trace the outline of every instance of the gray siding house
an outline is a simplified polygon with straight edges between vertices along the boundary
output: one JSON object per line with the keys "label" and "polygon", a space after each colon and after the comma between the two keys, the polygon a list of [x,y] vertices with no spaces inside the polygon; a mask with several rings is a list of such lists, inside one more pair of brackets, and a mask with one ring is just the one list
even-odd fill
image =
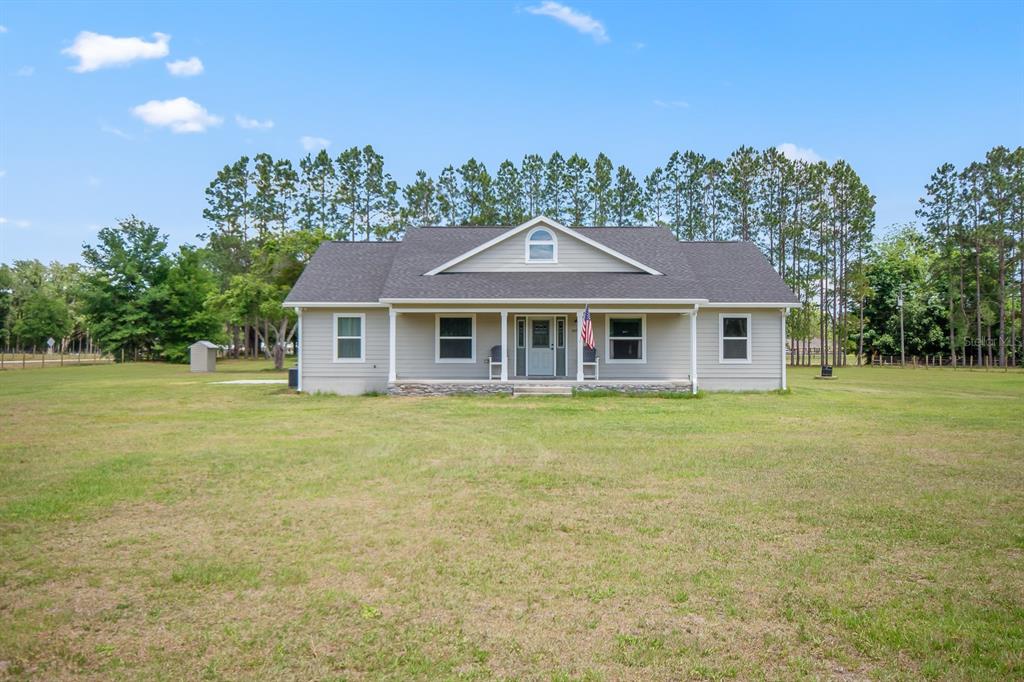
{"label": "gray siding house", "polygon": [[[331,242],[321,245],[285,301],[299,315],[299,391],[350,394],[378,391],[399,393],[504,392],[517,386],[546,382],[586,389],[651,390],[768,390],[786,387],[785,326],[787,312],[798,301],[754,244],[742,242],[678,242],[666,228],[569,228],[542,216],[515,227],[424,227],[409,230],[401,242]],[[586,348],[580,335],[586,309],[591,315],[595,349]]]}

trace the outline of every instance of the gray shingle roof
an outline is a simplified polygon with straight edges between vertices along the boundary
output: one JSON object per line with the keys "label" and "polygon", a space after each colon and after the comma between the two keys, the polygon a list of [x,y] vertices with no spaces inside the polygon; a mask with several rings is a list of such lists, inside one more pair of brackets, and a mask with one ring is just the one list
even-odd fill
{"label": "gray shingle roof", "polygon": [[548,272],[444,273],[428,277],[422,274],[504,233],[512,228],[488,227],[434,227],[409,230],[402,243],[329,242],[321,245],[285,302],[369,302],[384,299],[492,299],[531,298],[608,300],[613,299],[702,299],[724,303],[791,303],[797,300],[755,245],[748,242],[678,242],[667,229],[624,227],[575,228],[591,239],[662,272],[661,276],[638,273],[579,272],[567,273]]}

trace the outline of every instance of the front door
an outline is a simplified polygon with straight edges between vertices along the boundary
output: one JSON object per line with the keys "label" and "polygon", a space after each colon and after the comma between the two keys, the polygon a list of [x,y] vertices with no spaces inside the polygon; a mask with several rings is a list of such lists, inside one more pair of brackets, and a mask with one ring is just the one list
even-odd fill
{"label": "front door", "polygon": [[527,374],[531,376],[553,376],[555,368],[555,358],[553,324],[553,318],[531,318],[529,320],[529,341],[527,365]]}

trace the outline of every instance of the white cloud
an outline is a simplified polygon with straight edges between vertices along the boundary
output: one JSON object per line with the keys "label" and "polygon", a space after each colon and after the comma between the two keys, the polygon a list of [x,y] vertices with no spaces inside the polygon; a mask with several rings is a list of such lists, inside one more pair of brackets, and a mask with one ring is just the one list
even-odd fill
{"label": "white cloud", "polygon": [[223,120],[220,116],[211,115],[204,107],[184,96],[169,100],[152,100],[135,107],[131,110],[134,115],[152,126],[168,127],[175,133],[190,133],[203,132],[209,127],[220,125]]}
{"label": "white cloud", "polygon": [[34,66],[22,66],[15,72],[15,76],[20,77],[31,77],[34,73]]}
{"label": "white cloud", "polygon": [[171,75],[179,77],[187,77],[196,76],[202,74],[204,70],[204,66],[201,60],[197,57],[192,57],[186,60],[179,60],[166,63],[167,70]]}
{"label": "white cloud", "polygon": [[610,39],[604,26],[601,22],[586,14],[577,11],[568,6],[550,0],[546,0],[539,5],[526,8],[527,12],[535,15],[548,16],[573,28],[582,34],[590,35],[596,43],[608,43]]}
{"label": "white cloud", "polygon": [[27,220],[21,219],[15,220],[11,220],[5,217],[0,216],[0,225],[10,224],[20,229],[26,229],[31,226],[31,222]]}
{"label": "white cloud", "polygon": [[133,139],[132,136],[116,127],[110,126],[106,124],[101,124],[101,131],[110,134],[120,137],[123,139],[129,140]]}
{"label": "white cloud", "polygon": [[267,130],[273,128],[274,122],[269,119],[262,121],[236,114],[235,119],[238,126],[244,129]]}
{"label": "white cloud", "polygon": [[634,45],[634,49],[639,50],[645,49],[647,45],[643,42],[635,42]]}
{"label": "white cloud", "polygon": [[98,187],[101,183],[101,179],[95,176],[87,176],[86,181],[87,184],[92,187]]}
{"label": "white cloud", "polygon": [[330,140],[321,137],[311,136],[302,136],[299,141],[304,149],[309,152],[327,148],[331,144]]}
{"label": "white cloud", "polygon": [[816,153],[812,148],[802,148],[792,143],[782,143],[775,148],[787,158],[794,161],[798,160],[810,163],[815,163],[823,160],[821,156]]}
{"label": "white cloud", "polygon": [[655,99],[653,102],[655,106],[665,109],[682,109],[689,108],[689,103],[683,100],[667,100]]}
{"label": "white cloud", "polygon": [[7,173],[6,169],[0,169],[0,178],[2,178],[6,177]]}
{"label": "white cloud", "polygon": [[8,31],[8,28],[4,25],[0,25],[0,34],[9,32]]}
{"label": "white cloud", "polygon": [[161,58],[168,55],[170,35],[154,33],[154,41],[148,42],[141,38],[135,37],[120,38],[86,31],[79,33],[71,47],[65,48],[61,53],[78,59],[80,63],[70,68],[74,72],[83,73],[114,66],[125,66],[137,60]]}

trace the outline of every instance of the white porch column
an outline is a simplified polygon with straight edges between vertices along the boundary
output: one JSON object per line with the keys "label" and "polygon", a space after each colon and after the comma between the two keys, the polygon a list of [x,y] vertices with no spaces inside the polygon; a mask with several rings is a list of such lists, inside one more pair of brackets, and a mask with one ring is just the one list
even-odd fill
{"label": "white porch column", "polygon": [[576,380],[580,382],[584,381],[583,358],[583,348],[582,333],[583,315],[583,311],[577,311],[576,316],[577,323],[576,328],[577,367],[576,376]]}
{"label": "white porch column", "polygon": [[690,314],[690,344],[691,348],[690,369],[691,390],[694,395],[698,392],[697,365],[697,317],[699,306],[695,304]]}
{"label": "white porch column", "polygon": [[508,311],[500,310],[501,326],[501,351],[502,355],[501,372],[500,380],[503,382],[508,382]]}
{"label": "white porch column", "polygon": [[393,307],[389,309],[389,354],[388,377],[388,382],[393,383],[397,381],[396,352],[396,334],[397,318],[398,312]]}
{"label": "white porch column", "polygon": [[781,311],[780,336],[781,356],[781,388],[783,391],[787,389],[787,376],[786,335],[786,321],[788,313],[788,309],[784,307]]}
{"label": "white porch column", "polygon": [[304,342],[304,339],[302,331],[302,321],[303,313],[302,308],[298,308],[297,311],[298,315],[296,332],[298,337],[296,348],[298,376],[297,392],[302,392],[302,379],[303,375],[302,364],[302,346]]}

